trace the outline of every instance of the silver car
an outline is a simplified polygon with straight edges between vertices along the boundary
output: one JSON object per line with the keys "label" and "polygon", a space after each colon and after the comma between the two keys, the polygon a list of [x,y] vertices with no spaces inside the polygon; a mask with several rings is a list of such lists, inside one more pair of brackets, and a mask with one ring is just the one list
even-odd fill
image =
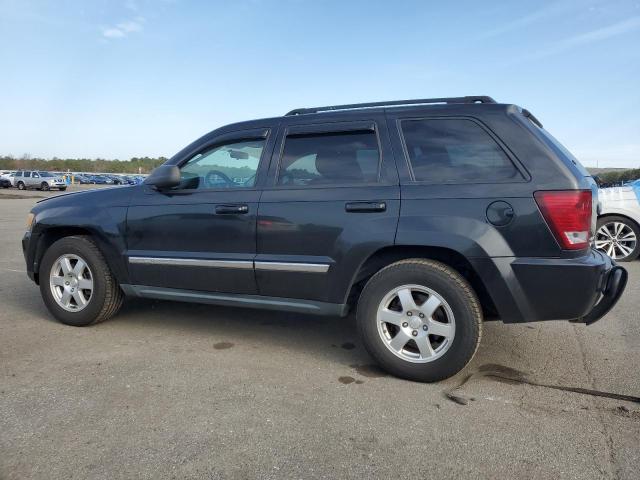
{"label": "silver car", "polygon": [[67,185],[63,177],[46,171],[18,171],[13,178],[13,185],[19,189],[24,190],[30,188],[35,188],[46,191],[55,188],[61,191],[66,190]]}

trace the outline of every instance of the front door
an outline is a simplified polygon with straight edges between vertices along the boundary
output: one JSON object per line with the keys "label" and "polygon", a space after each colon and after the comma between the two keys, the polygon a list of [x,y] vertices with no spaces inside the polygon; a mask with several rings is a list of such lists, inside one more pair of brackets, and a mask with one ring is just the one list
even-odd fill
{"label": "front door", "polygon": [[257,253],[255,265],[259,291],[261,295],[298,298],[340,304],[345,303],[345,296],[354,274],[365,260],[378,249],[393,245],[399,213],[400,197],[397,172],[389,144],[384,115],[372,113],[364,120],[341,122],[320,116],[313,124],[301,117],[286,117],[281,127],[271,163],[269,178],[262,195],[259,208]]}
{"label": "front door", "polygon": [[231,133],[207,143],[202,149],[177,162],[181,169],[181,184],[176,188],[159,191],[145,185],[139,187],[130,204],[127,220],[128,265],[133,284],[191,290],[248,294],[257,293],[253,264],[256,248],[256,218],[260,192],[257,187],[265,168],[261,158],[268,157],[269,129]]}

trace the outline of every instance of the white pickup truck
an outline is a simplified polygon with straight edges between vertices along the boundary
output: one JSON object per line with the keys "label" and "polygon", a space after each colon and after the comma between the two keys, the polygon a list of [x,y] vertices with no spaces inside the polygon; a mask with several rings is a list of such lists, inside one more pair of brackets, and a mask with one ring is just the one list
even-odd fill
{"label": "white pickup truck", "polygon": [[617,261],[631,261],[637,258],[640,253],[640,179],[627,186],[600,189],[598,194],[600,205],[595,243],[596,247]]}

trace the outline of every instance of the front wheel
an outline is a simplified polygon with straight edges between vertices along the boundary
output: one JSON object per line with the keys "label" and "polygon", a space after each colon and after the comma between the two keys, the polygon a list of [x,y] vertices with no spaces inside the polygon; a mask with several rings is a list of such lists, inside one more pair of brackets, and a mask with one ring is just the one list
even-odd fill
{"label": "front wheel", "polygon": [[49,184],[46,182],[42,182],[41,186],[41,190],[44,191],[49,191],[50,189]]}
{"label": "front wheel", "polygon": [[371,356],[387,371],[397,376],[415,381],[434,382],[453,376],[465,367],[473,357],[480,342],[482,326],[482,312],[477,296],[465,278],[452,268],[440,262],[420,259],[410,259],[394,263],[377,272],[367,283],[359,299],[357,313],[358,329],[364,345]]}
{"label": "front wheel", "polygon": [[102,254],[90,237],[84,236],[69,236],[61,239],[52,244],[44,254],[39,271],[40,290],[45,304],[54,317],[63,323],[74,326],[85,326],[105,320],[117,313],[123,301],[123,294],[107,265]]}
{"label": "front wheel", "polygon": [[620,216],[606,216],[598,219],[596,236],[595,241],[596,248],[605,253],[613,259],[620,262],[625,262],[635,260],[640,254],[640,226],[628,218]]}
{"label": "front wheel", "polygon": [[25,190],[26,188],[25,184],[22,182],[18,182],[17,187],[20,190]]}

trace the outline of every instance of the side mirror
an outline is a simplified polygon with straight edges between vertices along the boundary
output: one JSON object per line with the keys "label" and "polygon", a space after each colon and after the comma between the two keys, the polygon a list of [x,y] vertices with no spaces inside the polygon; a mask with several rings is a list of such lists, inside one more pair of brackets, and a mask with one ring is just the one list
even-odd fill
{"label": "side mirror", "polygon": [[174,165],[161,165],[154,170],[144,181],[145,185],[153,186],[159,189],[168,189],[179,185],[181,180],[180,171],[178,167]]}

